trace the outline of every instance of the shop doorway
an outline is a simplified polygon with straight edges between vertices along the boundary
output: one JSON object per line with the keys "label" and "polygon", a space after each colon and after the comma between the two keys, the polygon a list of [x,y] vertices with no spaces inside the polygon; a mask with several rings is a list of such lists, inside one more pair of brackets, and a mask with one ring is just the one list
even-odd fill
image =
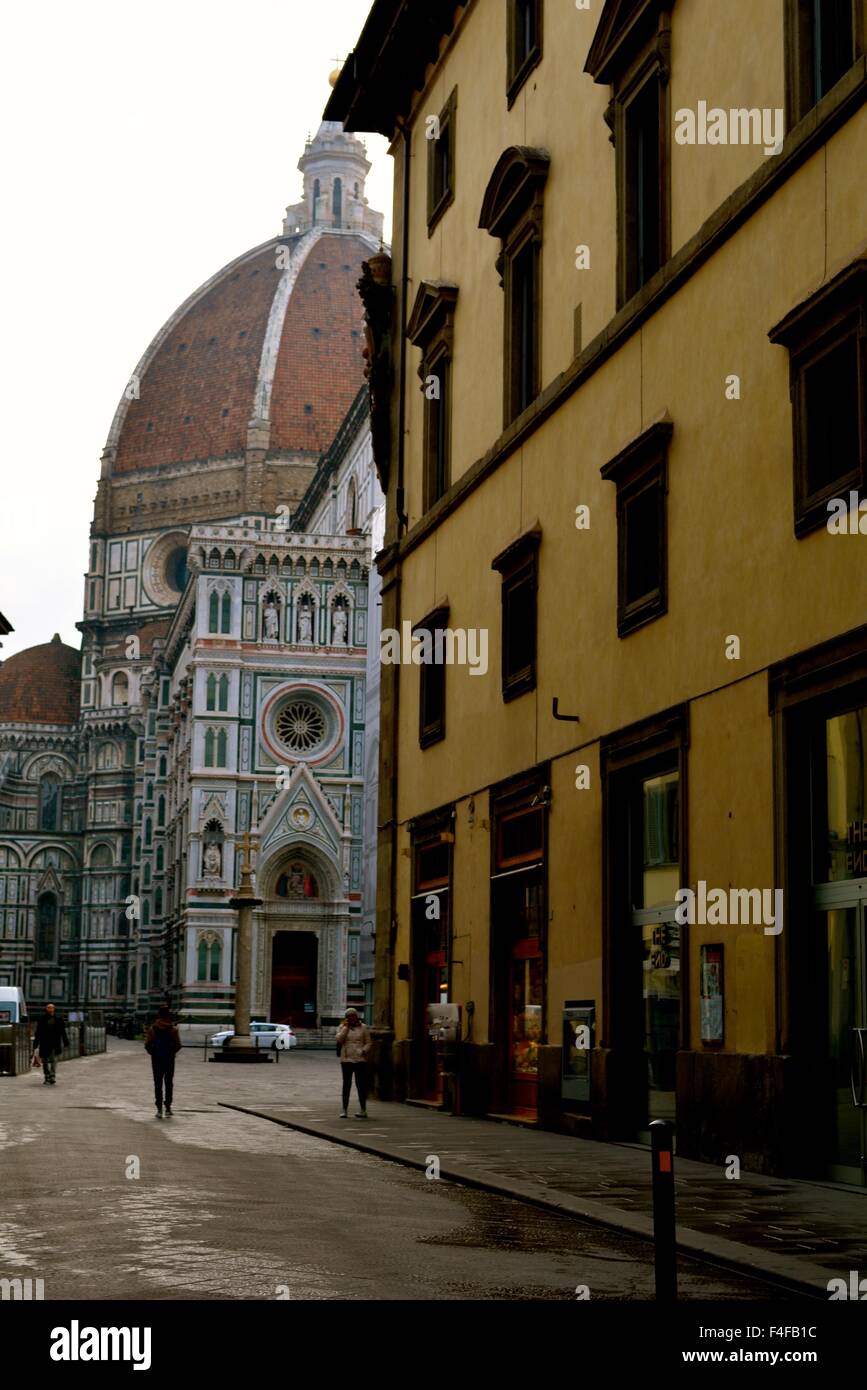
{"label": "shop doorway", "polygon": [[867,1185],[867,1020],[867,895],[861,895],[860,900],[818,910],[818,928],[827,944],[828,978],[828,1032],[827,1041],[833,1091],[832,1143],[829,1176],[834,1180],[862,1186]]}
{"label": "shop doorway", "polygon": [[813,888],[814,930],[826,961],[826,1043],[832,1119],[828,1176],[838,1181],[867,1186],[867,706],[826,719],[814,767],[814,789]]}
{"label": "shop doorway", "polygon": [[545,884],[545,829],[544,808],[531,804],[497,816],[495,848],[495,871],[492,882],[493,1018],[498,1054],[499,1102],[507,1114],[535,1120],[539,1110],[539,1047],[544,1041],[545,961],[544,918]]}
{"label": "shop doorway", "polygon": [[273,936],[270,1021],[287,1023],[294,1028],[312,1028],[316,1026],[317,1010],[317,987],[318,941],[315,933],[299,931],[278,931]]}
{"label": "shop doorway", "polygon": [[416,1097],[436,1103],[442,1103],[444,1090],[442,1052],[431,1032],[428,1006],[449,1004],[450,894],[451,857],[449,832],[436,827],[419,838],[414,849],[414,892],[412,902],[412,939],[414,991],[414,1035],[419,1047],[414,1083]]}

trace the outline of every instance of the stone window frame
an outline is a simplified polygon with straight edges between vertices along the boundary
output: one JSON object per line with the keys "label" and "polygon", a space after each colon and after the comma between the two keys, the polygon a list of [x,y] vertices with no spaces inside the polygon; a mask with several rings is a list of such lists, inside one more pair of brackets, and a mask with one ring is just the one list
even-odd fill
{"label": "stone window frame", "polygon": [[[668,479],[668,450],[673,431],[673,422],[667,414],[648,427],[600,470],[602,480],[614,482],[616,489],[617,542],[617,628],[620,639],[668,612],[668,530],[667,507]],[[657,568],[660,583],[655,588],[637,599],[628,600],[630,553],[628,514],[630,505],[651,488],[657,488],[658,494]]]}
{"label": "stone window frame", "polygon": [[[454,317],[459,290],[457,285],[443,281],[421,281],[406,331],[407,339],[422,352],[418,369],[424,401],[422,500],[423,511],[427,512],[449,489],[451,476],[452,368],[454,352]],[[443,485],[441,492],[436,487],[437,460],[435,446],[436,437],[433,427],[433,408],[439,401],[426,399],[426,385],[428,377],[436,374],[438,368],[445,374],[444,406],[442,410],[445,436],[444,450]]]}
{"label": "stone window frame", "polygon": [[[671,220],[671,107],[670,92],[671,16],[675,0],[638,0],[624,17],[609,3],[604,10],[584,68],[597,83],[610,85],[611,97],[604,116],[616,154],[617,251],[616,302],[618,310],[643,289],[670,258],[672,247]],[[629,162],[628,122],[630,109],[651,82],[657,83],[659,103],[659,267],[640,284],[632,285],[631,262],[634,246],[634,227],[630,218],[628,174]]]}
{"label": "stone window frame", "polygon": [[[793,431],[793,489],[794,533],[798,540],[827,524],[829,500],[856,490],[867,496],[867,259],[867,254],[857,259],[784,317],[768,334],[770,341],[786,348],[789,353],[789,373]],[[858,466],[814,493],[809,491],[808,444],[810,407],[806,377],[808,371],[825,355],[850,340],[855,353],[858,384],[860,457]]]}
{"label": "stone window frame", "polygon": [[[480,214],[479,227],[500,240],[501,248],[496,267],[504,293],[503,378],[504,427],[508,427],[537,399],[541,389],[542,305],[542,266],[544,191],[551,163],[547,150],[511,145],[500,157],[487,185]],[[518,305],[516,301],[515,264],[528,249],[532,251],[533,267],[532,377],[529,401],[521,400],[521,386],[524,362],[518,351]]]}
{"label": "stone window frame", "polygon": [[[511,109],[531,72],[539,65],[543,56],[544,19],[544,0],[507,0],[507,109]],[[519,62],[518,25],[524,5],[531,7],[534,21],[535,42]]]}
{"label": "stone window frame", "polygon": [[[501,690],[503,702],[507,703],[536,688],[538,648],[538,555],[543,533],[538,523],[509,545],[494,558],[490,567],[501,575]],[[529,582],[533,594],[531,648],[532,654],[529,663],[515,669],[513,663],[515,613],[513,603],[514,594]]]}
{"label": "stone window frame", "polygon": [[[428,139],[427,180],[427,230],[430,237],[446,211],[455,200],[456,143],[456,120],[458,89],[455,85],[438,117],[439,136],[435,139]],[[437,191],[439,165],[438,160],[444,149],[447,157],[448,177],[441,190]]]}
{"label": "stone window frame", "polygon": [[[445,662],[419,663],[419,746],[423,750],[445,739],[446,733],[446,669]],[[435,637],[435,632],[448,628],[449,614],[449,603],[445,600],[413,626],[412,632],[429,631]]]}
{"label": "stone window frame", "polygon": [[[801,0],[784,0],[785,113],[787,130],[800,123],[827,93],[816,98],[814,86],[813,57],[813,37],[808,31],[809,17]],[[867,52],[867,0],[850,0],[852,17],[853,64]]]}

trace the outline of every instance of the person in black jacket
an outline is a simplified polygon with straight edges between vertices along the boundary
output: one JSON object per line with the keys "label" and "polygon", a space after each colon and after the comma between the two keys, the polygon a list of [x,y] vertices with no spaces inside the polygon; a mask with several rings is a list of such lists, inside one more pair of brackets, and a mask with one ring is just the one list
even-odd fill
{"label": "person in black jacket", "polygon": [[68,1038],[63,1020],[56,1012],[54,1004],[47,1004],[46,1013],[38,1022],[33,1041],[34,1054],[38,1052],[43,1070],[43,1085],[56,1084],[56,1058],[68,1044]]}
{"label": "person in black jacket", "polygon": [[163,1119],[163,1088],[165,1092],[165,1112],[167,1117],[172,1117],[173,1082],[176,1053],[181,1049],[181,1041],[177,1029],[172,1022],[170,1010],[164,1006],[158,1010],[157,1018],[148,1030],[144,1046],[151,1056],[157,1117]]}

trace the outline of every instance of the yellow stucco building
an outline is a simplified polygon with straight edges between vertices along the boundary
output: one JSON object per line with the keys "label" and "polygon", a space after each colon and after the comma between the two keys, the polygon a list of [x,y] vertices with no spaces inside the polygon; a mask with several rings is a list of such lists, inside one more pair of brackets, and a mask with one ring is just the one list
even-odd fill
{"label": "yellow stucco building", "polygon": [[[392,258],[374,257],[364,283],[375,454],[388,499],[381,626],[401,638],[383,665],[378,879],[376,1035],[381,1092],[616,1139],[645,1139],[652,1118],[675,1119],[679,1153],[763,1169],[865,1182],[867,991],[867,1],[774,0],[472,0],[465,4],[377,0],[325,113],[353,131],[381,131],[393,141],[395,229]],[[459,1045],[437,1047],[430,1034],[459,1011]]]}

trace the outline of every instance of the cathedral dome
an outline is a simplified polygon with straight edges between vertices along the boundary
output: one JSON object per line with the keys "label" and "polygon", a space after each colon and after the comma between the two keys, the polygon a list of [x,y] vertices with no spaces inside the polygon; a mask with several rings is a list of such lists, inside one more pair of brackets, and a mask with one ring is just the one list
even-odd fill
{"label": "cathedral dome", "polygon": [[80,651],[61,642],[59,635],[55,634],[51,642],[38,645],[13,655],[0,665],[0,723],[72,725],[78,721],[79,713]]}
{"label": "cathedral dome", "polygon": [[[363,381],[363,309],[357,288],[364,261],[381,248],[382,216],[369,208],[363,190],[369,167],[362,142],[325,122],[298,162],[304,178],[303,201],[287,209],[282,233],[232,261],[190,296],[159,332],[136,367],[116,413],[103,458],[103,476],[133,485],[143,470],[170,470],[211,461],[249,461],[251,448],[276,461],[315,460],[330,444]],[[187,494],[191,507],[199,499]],[[223,493],[226,502],[238,494]]]}

